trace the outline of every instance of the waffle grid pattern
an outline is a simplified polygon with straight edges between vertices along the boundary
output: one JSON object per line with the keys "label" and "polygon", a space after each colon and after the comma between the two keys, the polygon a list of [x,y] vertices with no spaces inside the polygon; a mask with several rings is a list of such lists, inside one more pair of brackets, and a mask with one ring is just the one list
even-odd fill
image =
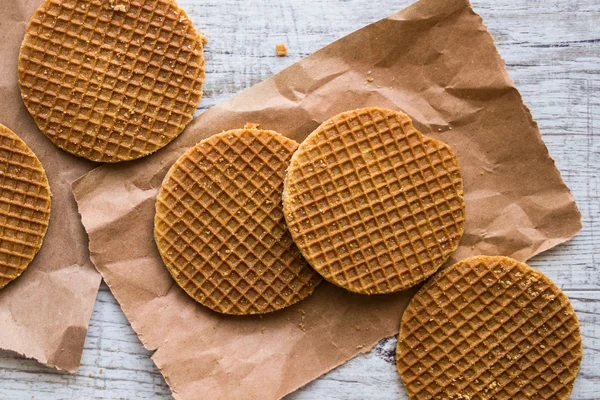
{"label": "waffle grid pattern", "polygon": [[577,318],[566,296],[546,277],[525,264],[505,257],[475,257],[455,264],[436,275],[414,297],[403,315],[398,346],[398,369],[411,399],[568,399],[582,358],[581,338]]}
{"label": "waffle grid pattern", "polygon": [[457,162],[451,150],[441,142],[425,137],[414,128],[409,117],[404,114],[387,110],[368,108],[341,114],[324,123],[303,142],[293,157],[285,183],[284,196],[285,217],[295,241],[306,258],[316,270],[328,280],[351,291],[370,294],[395,292],[412,286],[432,275],[457,247],[463,231],[465,219],[462,180]]}
{"label": "waffle grid pattern", "polygon": [[321,279],[302,257],[285,226],[281,202],[282,187],[286,169],[292,154],[297,148],[297,143],[275,132],[254,130],[236,130],[221,133],[203,141],[183,155],[170,170],[162,186],[157,199],[155,226],[155,236],[163,261],[176,281],[190,296],[211,309],[225,314],[253,314],[270,312],[293,304],[311,294]]}
{"label": "waffle grid pattern", "polygon": [[40,162],[26,144],[11,131],[0,124],[0,289],[15,279],[25,270],[41,246],[49,223],[51,198],[47,178]]}
{"label": "waffle grid pattern", "polygon": [[59,147],[73,154],[96,161],[115,162],[139,158],[160,149],[177,136],[190,121],[201,98],[204,75],[204,66],[202,37],[197,33],[183,11],[171,0],[133,0],[129,1],[73,0],[46,0],[29,22],[19,58],[19,83],[25,104],[40,129]]}

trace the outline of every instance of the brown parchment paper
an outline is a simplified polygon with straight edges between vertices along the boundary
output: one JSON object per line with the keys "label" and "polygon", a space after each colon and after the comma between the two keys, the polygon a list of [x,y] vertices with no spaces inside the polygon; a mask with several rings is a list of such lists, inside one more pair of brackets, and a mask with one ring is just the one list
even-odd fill
{"label": "brown parchment paper", "polygon": [[[580,229],[580,215],[572,197],[548,153],[536,125],[507,74],[492,39],[481,20],[465,0],[422,0],[401,12],[362,29],[330,45],[258,85],[200,115],[176,141],[152,157],[127,164],[101,166],[74,183],[74,191],[90,241],[91,258],[110,287],[146,348],[157,351],[152,356],[177,398],[277,399],[373,346],[378,340],[397,333],[401,315],[414,290],[386,296],[360,296],[323,283],[311,297],[286,310],[261,317],[235,317],[219,315],[197,304],[176,285],[162,263],[152,236],[155,195],[168,168],[188,147],[222,130],[242,127],[246,122],[261,123],[261,128],[274,129],[300,142],[324,120],[342,111],[365,106],[379,106],[406,111],[424,133],[448,143],[456,153],[464,176],[467,207],[467,230],[453,261],[477,254],[508,255],[523,260],[569,239]],[[365,82],[369,70],[374,81]]]}
{"label": "brown parchment paper", "polygon": [[52,207],[49,227],[42,248],[23,274],[0,291],[0,348],[16,352],[50,366],[73,372],[78,369],[88,325],[101,278],[89,260],[86,234],[81,224],[71,189],[72,181],[97,165],[67,154],[56,147],[38,129],[22,102],[17,82],[17,67],[19,50],[28,21],[42,1],[38,0],[0,0],[0,123],[11,129],[29,145],[41,161],[48,177],[52,194]]}

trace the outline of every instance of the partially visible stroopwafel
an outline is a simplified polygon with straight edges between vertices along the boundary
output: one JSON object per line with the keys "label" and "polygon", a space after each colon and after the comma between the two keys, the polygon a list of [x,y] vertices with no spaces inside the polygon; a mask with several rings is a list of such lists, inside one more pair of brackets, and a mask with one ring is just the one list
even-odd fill
{"label": "partially visible stroopwafel", "polygon": [[577,318],[567,296],[544,275],[525,264],[506,257],[489,257],[481,256],[464,260],[440,272],[424,285],[414,297],[403,315],[397,350],[398,369],[411,399],[494,399],[498,400],[521,399],[568,399],[582,358],[582,345]]}
{"label": "partially visible stroopwafel", "polygon": [[229,314],[261,314],[287,307],[310,295],[321,280],[320,276],[308,265],[293,242],[284,221],[281,200],[285,172],[292,154],[298,147],[297,143],[275,132],[255,129],[242,129],[223,132],[202,141],[178,159],[166,176],[157,198],[155,222],[155,238],[164,263],[175,280],[189,295],[202,304],[218,312]]}
{"label": "partially visible stroopwafel", "polygon": [[25,270],[40,248],[48,226],[50,215],[51,196],[48,181],[44,170],[39,160],[27,145],[13,132],[0,124],[0,289],[19,276]]}
{"label": "partially visible stroopwafel", "polygon": [[149,154],[163,147],[176,137],[190,121],[201,98],[204,75],[203,42],[204,38],[197,33],[184,11],[179,8],[174,0],[45,0],[29,22],[19,57],[19,83],[24,102],[39,128],[59,147],[73,154],[96,161],[113,162],[135,159]]}
{"label": "partially visible stroopwafel", "polygon": [[306,138],[292,158],[284,186],[284,213],[293,238],[306,259],[327,280],[351,291],[366,294],[388,293],[402,290],[415,285],[433,274],[457,247],[464,229],[465,217],[462,180],[456,158],[448,146],[441,142],[424,136],[414,128],[411,119],[404,113],[376,108],[365,108],[340,114],[325,122]]}

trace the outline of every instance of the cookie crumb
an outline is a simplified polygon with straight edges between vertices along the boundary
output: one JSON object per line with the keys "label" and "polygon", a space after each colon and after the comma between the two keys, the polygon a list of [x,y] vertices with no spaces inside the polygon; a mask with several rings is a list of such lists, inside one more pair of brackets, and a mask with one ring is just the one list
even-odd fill
{"label": "cookie crumb", "polygon": [[129,5],[123,4],[116,4],[118,0],[111,0],[109,1],[111,8],[112,8],[116,11],[123,12],[127,12],[129,9]]}
{"label": "cookie crumb", "polygon": [[255,123],[253,123],[247,122],[244,127],[244,129],[257,129],[260,125],[261,124]]}
{"label": "cookie crumb", "polygon": [[299,308],[298,313],[302,316],[300,317],[300,321],[298,324],[301,330],[306,331],[306,327],[305,322],[306,314],[304,310],[300,309]]}
{"label": "cookie crumb", "polygon": [[283,57],[288,55],[288,50],[285,44],[281,43],[275,45],[277,56]]}
{"label": "cookie crumb", "polygon": [[366,81],[369,82],[373,82],[373,78],[371,76],[367,76]]}

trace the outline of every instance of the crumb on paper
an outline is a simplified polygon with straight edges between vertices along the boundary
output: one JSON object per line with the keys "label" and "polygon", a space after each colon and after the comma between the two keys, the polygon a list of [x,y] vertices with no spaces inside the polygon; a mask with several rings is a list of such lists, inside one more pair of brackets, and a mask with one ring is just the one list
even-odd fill
{"label": "crumb on paper", "polygon": [[369,82],[373,82],[373,78],[371,76],[367,76],[366,81]]}
{"label": "crumb on paper", "polygon": [[103,369],[99,369],[99,373],[102,374],[103,374]]}
{"label": "crumb on paper", "polygon": [[484,175],[485,171],[481,170],[483,171],[480,171],[480,175]]}
{"label": "crumb on paper", "polygon": [[472,245],[471,248],[471,250],[474,250],[475,249],[475,245]]}
{"label": "crumb on paper", "polygon": [[260,125],[261,124],[255,123],[253,123],[247,122],[244,127],[244,129],[257,129]]}
{"label": "crumb on paper", "polygon": [[88,377],[92,378],[93,376],[91,372],[90,374],[89,372]]}
{"label": "crumb on paper", "polygon": [[361,327],[360,325],[355,325],[355,329],[358,331],[360,331]]}
{"label": "crumb on paper", "polygon": [[300,309],[297,311],[301,314],[300,321],[298,324],[298,326],[302,331],[306,331],[306,327],[305,322],[306,314],[304,310]]}
{"label": "crumb on paper", "polygon": [[364,348],[364,345],[359,345],[355,347],[357,348],[355,349],[360,349]]}
{"label": "crumb on paper", "polygon": [[262,335],[263,333],[264,335],[265,329],[263,326],[260,330]]}
{"label": "crumb on paper", "polygon": [[275,45],[277,56],[283,57],[288,55],[288,50],[285,44],[281,43]]}

